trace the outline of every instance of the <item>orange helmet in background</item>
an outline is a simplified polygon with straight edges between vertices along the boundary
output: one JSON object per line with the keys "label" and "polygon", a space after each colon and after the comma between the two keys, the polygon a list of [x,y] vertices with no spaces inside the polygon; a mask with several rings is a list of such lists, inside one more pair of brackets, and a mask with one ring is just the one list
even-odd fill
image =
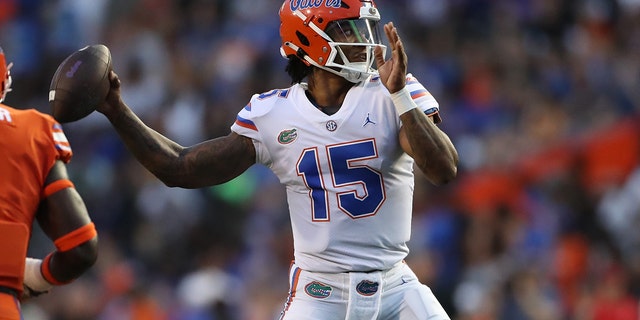
{"label": "orange helmet in background", "polygon": [[3,101],[7,93],[11,91],[11,86],[12,80],[10,74],[10,69],[12,64],[7,65],[4,53],[0,46],[0,102]]}
{"label": "orange helmet in background", "polygon": [[295,56],[302,60],[305,64],[320,68],[341,76],[352,82],[358,82],[378,73],[372,67],[374,60],[373,49],[379,45],[383,50],[387,48],[381,44],[378,23],[380,19],[380,14],[373,1],[367,0],[285,0],[279,12],[281,24],[279,29],[282,42],[281,53],[284,57]]}

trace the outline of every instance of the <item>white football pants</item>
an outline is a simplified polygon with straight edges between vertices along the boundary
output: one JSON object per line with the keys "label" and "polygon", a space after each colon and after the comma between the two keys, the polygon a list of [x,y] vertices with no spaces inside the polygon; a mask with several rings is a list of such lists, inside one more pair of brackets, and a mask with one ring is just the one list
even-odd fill
{"label": "white football pants", "polygon": [[363,273],[321,273],[305,271],[293,264],[290,270],[290,293],[279,320],[417,320],[451,320],[428,286],[420,283],[411,269],[403,262],[388,270]]}

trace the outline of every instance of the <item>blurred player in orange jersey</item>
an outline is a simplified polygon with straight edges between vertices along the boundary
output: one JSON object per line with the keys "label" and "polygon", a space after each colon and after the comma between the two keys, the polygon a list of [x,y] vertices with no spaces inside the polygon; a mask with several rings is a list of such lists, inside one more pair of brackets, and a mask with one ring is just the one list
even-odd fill
{"label": "blurred player in orange jersey", "polygon": [[[84,203],[68,176],[65,165],[72,156],[72,151],[60,125],[50,116],[34,110],[20,110],[12,108],[2,103],[11,86],[10,67],[6,62],[4,53],[0,47],[0,149],[2,153],[0,163],[0,320],[21,320],[20,301],[47,292],[54,286],[69,283],[89,269],[97,259],[97,233],[94,225],[91,221]],[[42,260],[26,257],[34,217],[49,238],[54,242],[56,249]]]}

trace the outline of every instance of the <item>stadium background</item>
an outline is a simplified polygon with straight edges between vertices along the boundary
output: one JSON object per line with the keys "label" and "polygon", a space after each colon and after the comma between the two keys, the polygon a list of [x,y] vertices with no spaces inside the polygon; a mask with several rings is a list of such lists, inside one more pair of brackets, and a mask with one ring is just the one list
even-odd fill
{"label": "stadium background", "polygon": [[[459,150],[461,162],[457,181],[438,189],[417,178],[411,254],[407,261],[434,292],[455,319],[637,319],[640,288],[640,173],[638,165],[640,86],[640,0],[378,0],[384,22],[395,21],[407,47],[410,69],[441,103],[442,126]],[[101,243],[98,263],[87,275],[23,306],[26,320],[126,319],[251,320],[274,319],[287,294],[287,270],[293,255],[284,191],[269,170],[256,166],[226,185],[196,190],[170,189],[161,184],[130,156],[104,117],[96,114],[64,127],[75,153],[69,170],[97,225]],[[232,1],[170,0],[0,0],[0,45],[13,63],[14,90],[4,102],[17,108],[35,108],[48,113],[47,92],[51,77],[62,58],[86,44],[103,43],[111,48],[115,69],[122,79],[124,99],[146,123],[184,145],[227,134],[236,114],[253,94],[290,85],[279,53],[278,16],[279,0],[236,0]],[[41,257],[53,247],[36,230],[29,253]]]}

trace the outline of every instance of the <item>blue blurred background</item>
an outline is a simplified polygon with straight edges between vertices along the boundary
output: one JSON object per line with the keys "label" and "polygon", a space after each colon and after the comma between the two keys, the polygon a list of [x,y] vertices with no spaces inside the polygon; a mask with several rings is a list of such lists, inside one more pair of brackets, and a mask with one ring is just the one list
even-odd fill
{"label": "blue blurred background", "polygon": [[[442,126],[459,150],[461,161],[457,181],[443,187],[433,187],[421,177],[416,178],[413,233],[408,261],[424,283],[428,283],[454,320],[639,319],[640,275],[640,173],[638,167],[640,86],[640,0],[378,0],[384,22],[395,21],[408,51],[410,70],[441,103]],[[87,118],[64,126],[75,155],[68,168],[100,231],[100,254],[96,267],[75,282],[24,304],[25,319],[36,320],[168,320],[275,319],[285,301],[288,289],[287,271],[292,258],[292,242],[284,190],[268,169],[256,166],[226,185],[195,190],[173,189],[164,186],[132,158],[104,117],[94,113]],[[0,0],[0,43],[13,66],[14,89],[4,103],[49,112],[47,98],[49,82],[58,64],[70,53],[88,44],[103,43],[112,50],[115,71],[122,77],[124,99],[147,124],[185,146],[228,133],[237,112],[245,106],[252,94],[290,85],[279,50],[279,0],[91,0]],[[54,247],[36,229],[29,253],[40,258]]]}

